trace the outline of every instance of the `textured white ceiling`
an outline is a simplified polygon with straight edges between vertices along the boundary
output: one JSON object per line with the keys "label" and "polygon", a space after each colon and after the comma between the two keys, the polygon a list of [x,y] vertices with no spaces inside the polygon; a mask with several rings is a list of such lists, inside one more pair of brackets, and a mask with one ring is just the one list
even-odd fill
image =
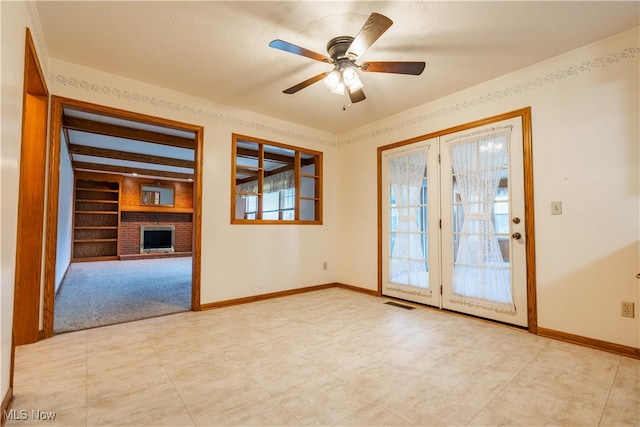
{"label": "textured white ceiling", "polygon": [[[546,2],[480,1],[256,1],[163,1],[159,2],[139,1],[43,1],[37,3],[48,53],[52,57],[333,133],[337,134],[466,88],[639,25],[639,1],[550,1]],[[270,41],[279,38],[325,55],[327,40],[340,35],[355,36],[371,12],[378,12],[392,19],[395,23],[360,59],[365,60],[425,61],[427,65],[421,77],[367,72],[362,74],[367,99],[343,112],[343,98],[330,92],[319,82],[292,95],[282,94],[283,90],[314,75],[331,69],[330,65],[267,47]]]}

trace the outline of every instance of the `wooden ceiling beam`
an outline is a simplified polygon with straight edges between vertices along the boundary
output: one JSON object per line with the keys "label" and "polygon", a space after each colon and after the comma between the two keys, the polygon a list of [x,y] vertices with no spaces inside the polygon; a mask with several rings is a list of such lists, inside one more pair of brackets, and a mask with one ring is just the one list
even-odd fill
{"label": "wooden ceiling beam", "polygon": [[255,176],[257,177],[259,172],[257,169],[251,168],[237,167],[236,169],[236,173],[239,174],[243,174]]}
{"label": "wooden ceiling beam", "polygon": [[168,166],[179,167],[194,169],[194,161],[163,157],[144,154],[132,153],[114,150],[105,149],[80,145],[70,144],[69,149],[70,154],[74,155],[74,154],[130,161],[155,164]]}
{"label": "wooden ceiling beam", "polygon": [[[272,153],[264,152],[264,159],[269,161],[282,163],[289,165],[293,165],[295,160],[294,157],[290,157],[285,155],[281,155]],[[244,148],[237,148],[236,152],[236,156],[244,158],[257,159],[259,154],[257,150],[248,149]],[[314,164],[316,160],[316,157],[312,157],[307,159],[301,159],[301,165],[304,166]]]}
{"label": "wooden ceiling beam", "polygon": [[[272,153],[264,152],[264,159],[269,161],[287,164],[294,164],[294,157]],[[258,151],[244,148],[237,148],[236,154],[238,158],[239,157],[258,159]]]}
{"label": "wooden ceiling beam", "polygon": [[193,174],[182,173],[149,169],[126,167],[111,165],[107,165],[88,162],[73,162],[73,168],[76,170],[86,170],[94,172],[105,172],[121,174],[131,174],[135,173],[142,176],[149,176],[161,178],[180,179],[187,180],[195,178]]}
{"label": "wooden ceiling beam", "polygon": [[181,148],[194,149],[195,145],[195,140],[193,139],[170,135],[160,133],[146,130],[138,129],[90,120],[76,117],[64,116],[62,125],[63,129],[79,131],[109,136],[146,142]]}

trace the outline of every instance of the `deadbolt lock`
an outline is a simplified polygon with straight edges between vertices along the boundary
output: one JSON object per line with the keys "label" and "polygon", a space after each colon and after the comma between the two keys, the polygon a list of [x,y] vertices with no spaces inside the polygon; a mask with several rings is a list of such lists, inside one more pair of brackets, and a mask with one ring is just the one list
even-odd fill
{"label": "deadbolt lock", "polygon": [[521,222],[520,218],[516,217],[515,216],[512,220],[513,223],[515,224],[519,224]]}

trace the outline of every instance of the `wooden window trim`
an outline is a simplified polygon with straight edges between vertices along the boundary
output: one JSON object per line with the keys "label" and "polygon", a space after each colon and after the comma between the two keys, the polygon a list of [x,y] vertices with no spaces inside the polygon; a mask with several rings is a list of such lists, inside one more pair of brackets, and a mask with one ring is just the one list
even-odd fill
{"label": "wooden window trim", "polygon": [[[323,221],[322,216],[323,193],[322,180],[322,152],[295,146],[234,133],[232,137],[231,180],[230,203],[231,207],[230,224],[278,224],[321,225]],[[294,215],[294,220],[272,219],[236,219],[236,176],[238,152],[237,141],[245,141],[258,144],[258,165],[257,169],[258,191],[258,201],[257,206],[258,214],[263,211],[263,195],[262,191],[266,174],[264,162],[266,154],[264,150],[265,146],[277,147],[294,151],[294,184],[295,188]],[[303,164],[302,154],[315,156],[316,173],[312,176],[316,179],[315,190],[315,197],[311,198],[301,196],[300,192],[302,177],[312,177],[301,172],[299,167]],[[305,220],[300,218],[302,200],[315,200],[314,220]],[[278,155],[272,155],[275,159]]]}

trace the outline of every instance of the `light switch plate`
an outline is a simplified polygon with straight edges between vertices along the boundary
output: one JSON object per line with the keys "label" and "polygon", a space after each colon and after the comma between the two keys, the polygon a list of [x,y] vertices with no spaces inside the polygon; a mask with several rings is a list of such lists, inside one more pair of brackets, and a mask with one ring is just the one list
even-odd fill
{"label": "light switch plate", "polygon": [[552,201],[551,204],[551,214],[554,215],[562,215],[562,202],[560,201]]}

